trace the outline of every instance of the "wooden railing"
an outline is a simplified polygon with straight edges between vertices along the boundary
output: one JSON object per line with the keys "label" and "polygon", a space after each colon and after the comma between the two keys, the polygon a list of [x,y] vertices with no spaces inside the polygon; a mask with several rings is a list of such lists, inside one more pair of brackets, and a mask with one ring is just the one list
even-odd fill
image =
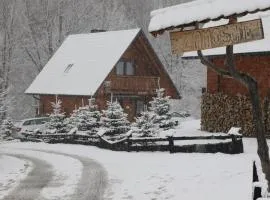
{"label": "wooden railing", "polygon": [[117,92],[121,92],[125,93],[141,95],[154,94],[156,89],[158,88],[158,77],[144,76],[114,76],[109,82],[109,90],[107,91]]}
{"label": "wooden railing", "polygon": [[[219,152],[231,154],[243,153],[243,148],[242,137],[233,135],[223,136],[210,136],[180,137],[151,138],[133,138],[130,136],[125,137],[122,139],[117,141],[111,142],[108,141],[101,136],[95,135],[92,136],[76,134],[41,134],[39,135],[31,133],[24,133],[25,138],[19,138],[23,141],[33,141],[40,142],[42,141],[50,143],[62,143],[77,144],[92,145],[97,146],[101,148],[109,149],[117,151],[168,151],[171,153],[182,152],[186,152],[215,153]],[[220,142],[204,144],[196,144],[196,140],[220,140]],[[193,140],[195,144],[187,144],[179,145],[175,144],[176,141]],[[231,141],[225,141],[229,139]],[[161,142],[162,144],[158,143]]]}

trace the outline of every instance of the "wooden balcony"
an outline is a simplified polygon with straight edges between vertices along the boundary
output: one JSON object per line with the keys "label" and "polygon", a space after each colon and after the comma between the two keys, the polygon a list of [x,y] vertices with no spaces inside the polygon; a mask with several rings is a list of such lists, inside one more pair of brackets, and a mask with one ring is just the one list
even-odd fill
{"label": "wooden balcony", "polygon": [[110,92],[126,94],[143,95],[154,95],[155,91],[158,87],[158,81],[159,77],[145,76],[115,76],[111,77],[110,81],[106,81],[104,84],[105,91],[108,93]]}

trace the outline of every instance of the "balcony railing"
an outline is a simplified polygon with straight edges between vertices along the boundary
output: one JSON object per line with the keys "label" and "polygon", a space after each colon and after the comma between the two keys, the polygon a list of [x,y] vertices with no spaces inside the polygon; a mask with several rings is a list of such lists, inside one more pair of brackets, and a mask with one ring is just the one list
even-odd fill
{"label": "balcony railing", "polygon": [[158,87],[158,81],[159,77],[143,76],[113,76],[110,81],[106,81],[104,84],[105,90],[107,92],[124,93],[128,94],[147,95],[153,95]]}

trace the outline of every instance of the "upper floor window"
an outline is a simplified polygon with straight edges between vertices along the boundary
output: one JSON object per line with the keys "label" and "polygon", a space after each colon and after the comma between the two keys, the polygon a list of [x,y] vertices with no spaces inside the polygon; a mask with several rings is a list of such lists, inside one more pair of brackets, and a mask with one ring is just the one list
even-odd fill
{"label": "upper floor window", "polygon": [[119,75],[135,75],[134,63],[129,61],[119,61],[116,65],[116,74]]}
{"label": "upper floor window", "polygon": [[145,106],[144,101],[140,100],[136,100],[136,115],[138,115],[142,113],[145,109],[145,108],[146,104]]}

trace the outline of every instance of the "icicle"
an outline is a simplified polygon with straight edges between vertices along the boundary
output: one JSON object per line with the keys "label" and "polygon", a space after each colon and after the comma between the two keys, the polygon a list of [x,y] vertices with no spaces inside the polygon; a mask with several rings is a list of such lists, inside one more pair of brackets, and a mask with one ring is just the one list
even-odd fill
{"label": "icicle", "polygon": [[84,107],[84,99],[82,97],[82,107]]}
{"label": "icicle", "polygon": [[93,103],[93,96],[91,94],[90,97],[88,100],[89,107],[91,107]]}
{"label": "icicle", "polygon": [[111,91],[111,103],[113,103],[113,93]]}

